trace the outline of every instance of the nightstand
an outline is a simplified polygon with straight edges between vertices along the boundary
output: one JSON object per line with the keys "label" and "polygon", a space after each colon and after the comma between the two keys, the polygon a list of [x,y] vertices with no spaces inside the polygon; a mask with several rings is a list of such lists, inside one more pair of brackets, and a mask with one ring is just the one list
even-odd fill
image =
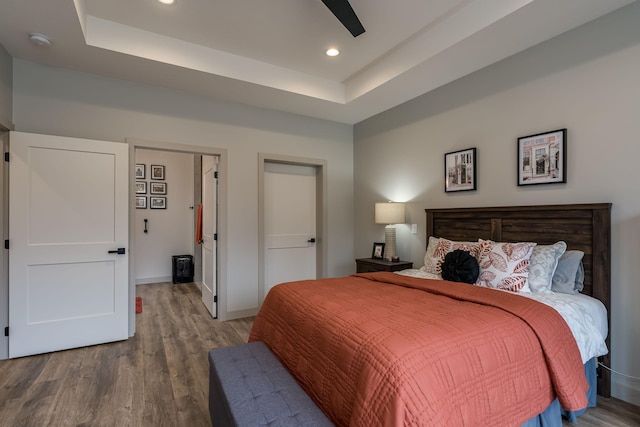
{"label": "nightstand", "polygon": [[382,271],[392,272],[406,269],[410,269],[414,266],[412,262],[404,261],[393,262],[385,259],[364,258],[360,259],[356,259],[357,269],[357,273],[375,272]]}

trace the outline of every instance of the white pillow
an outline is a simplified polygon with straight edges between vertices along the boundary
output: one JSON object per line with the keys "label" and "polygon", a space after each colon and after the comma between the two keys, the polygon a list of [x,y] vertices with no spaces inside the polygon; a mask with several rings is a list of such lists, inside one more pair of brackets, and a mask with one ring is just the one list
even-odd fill
{"label": "white pillow", "polygon": [[536,243],[530,242],[509,243],[507,242],[496,242],[479,239],[479,245],[480,251],[478,256],[479,260],[480,273],[476,285],[481,286],[517,292],[531,292],[528,285],[529,265],[529,260]]}
{"label": "white pillow", "polygon": [[436,275],[441,279],[441,266],[447,253],[457,249],[468,251],[470,254],[478,259],[478,254],[479,246],[478,242],[457,242],[442,238],[438,238],[430,236],[424,259],[424,266],[420,269],[424,272]]}
{"label": "white pillow", "polygon": [[552,245],[539,245],[535,246],[531,255],[529,262],[529,270],[528,283],[532,293],[551,293],[552,279],[560,258],[566,252],[567,244],[563,241],[559,241]]}

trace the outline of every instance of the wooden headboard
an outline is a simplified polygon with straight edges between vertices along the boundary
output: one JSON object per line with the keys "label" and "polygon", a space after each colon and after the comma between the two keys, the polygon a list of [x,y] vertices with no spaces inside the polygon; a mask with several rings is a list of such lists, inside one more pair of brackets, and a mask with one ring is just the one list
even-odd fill
{"label": "wooden headboard", "polygon": [[[476,208],[426,209],[426,217],[427,245],[430,236],[445,238],[458,241],[474,241],[479,238],[505,242],[528,241],[540,244],[552,244],[560,240],[566,241],[568,250],[579,250],[585,253],[583,260],[585,275],[583,293],[594,297],[602,301],[607,309],[609,332],[606,343],[610,353],[599,358],[604,365],[610,366],[611,353],[610,338],[611,334],[610,319],[610,297],[611,265],[610,261],[611,245],[611,223],[610,219],[611,203],[588,204],[492,207]],[[609,398],[611,385],[609,371],[598,368],[598,394]]]}

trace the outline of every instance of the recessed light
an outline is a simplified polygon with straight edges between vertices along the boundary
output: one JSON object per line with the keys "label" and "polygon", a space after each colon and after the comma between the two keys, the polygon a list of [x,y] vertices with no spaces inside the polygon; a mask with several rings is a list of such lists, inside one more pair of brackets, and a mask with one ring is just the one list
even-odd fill
{"label": "recessed light", "polygon": [[174,3],[176,1],[174,0],[157,0],[161,3],[169,5]]}
{"label": "recessed light", "polygon": [[29,39],[35,44],[39,46],[43,46],[46,47],[51,45],[51,42],[49,38],[45,35],[38,33],[30,33],[29,35]]}
{"label": "recessed light", "polygon": [[331,48],[326,51],[326,53],[327,55],[333,57],[339,55],[339,50],[335,48]]}

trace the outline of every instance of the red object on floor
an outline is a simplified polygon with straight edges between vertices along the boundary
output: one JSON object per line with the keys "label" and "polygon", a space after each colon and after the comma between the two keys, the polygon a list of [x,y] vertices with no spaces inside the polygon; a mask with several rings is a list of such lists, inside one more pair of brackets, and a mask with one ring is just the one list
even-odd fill
{"label": "red object on floor", "polygon": [[137,298],[136,296],[136,314],[141,313],[142,313],[142,298],[138,296]]}

